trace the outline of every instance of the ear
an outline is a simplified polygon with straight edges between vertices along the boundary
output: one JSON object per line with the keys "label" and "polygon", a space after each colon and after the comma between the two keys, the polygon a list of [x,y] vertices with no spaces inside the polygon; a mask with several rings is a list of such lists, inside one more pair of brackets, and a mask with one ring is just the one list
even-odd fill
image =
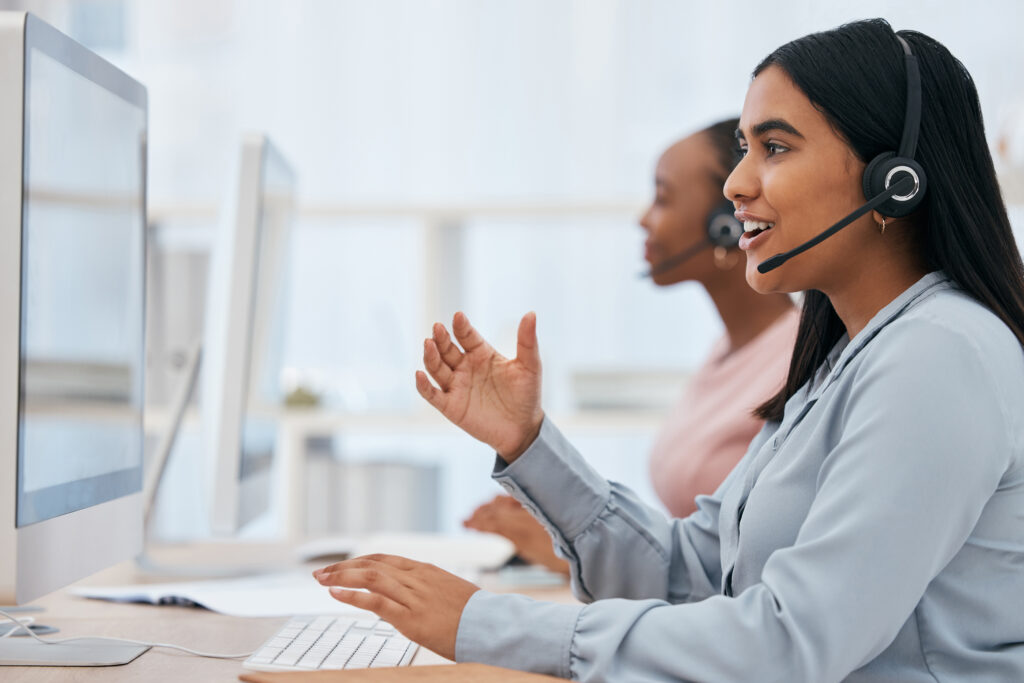
{"label": "ear", "polygon": [[[883,221],[883,215],[878,211],[876,210],[871,212],[871,216],[876,225],[881,225]],[[887,218],[889,217],[884,217]]]}

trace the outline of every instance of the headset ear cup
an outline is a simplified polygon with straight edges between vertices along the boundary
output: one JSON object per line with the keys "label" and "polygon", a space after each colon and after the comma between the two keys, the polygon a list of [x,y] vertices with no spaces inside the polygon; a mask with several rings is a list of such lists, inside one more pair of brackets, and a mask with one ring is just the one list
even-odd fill
{"label": "headset ear cup", "polygon": [[[913,212],[923,201],[926,191],[927,184],[923,168],[914,160],[895,156],[895,152],[884,152],[871,160],[865,168],[862,180],[862,185],[865,197],[867,201],[885,191],[887,178],[894,169],[905,167],[912,169],[918,178],[918,185],[916,193],[908,199],[902,200],[892,198],[880,205],[876,210],[883,215],[897,218],[906,216]],[[900,176],[900,171],[896,171],[893,180],[897,180]]]}
{"label": "headset ear cup", "polygon": [[862,178],[862,185],[865,199],[869,200],[884,190],[884,183],[885,173],[883,172],[880,177],[877,171],[882,164],[895,157],[895,152],[884,152],[874,157],[866,166]]}
{"label": "headset ear cup", "polygon": [[707,220],[707,230],[708,238],[713,246],[731,249],[738,246],[739,240],[743,233],[743,224],[734,217],[734,208],[731,202],[725,202],[710,213]]}

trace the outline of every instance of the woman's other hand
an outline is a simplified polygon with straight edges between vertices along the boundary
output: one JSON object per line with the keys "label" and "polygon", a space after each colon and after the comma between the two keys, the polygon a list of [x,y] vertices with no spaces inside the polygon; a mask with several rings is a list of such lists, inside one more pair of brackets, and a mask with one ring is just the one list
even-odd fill
{"label": "woman's other hand", "polygon": [[454,660],[456,639],[462,612],[469,599],[480,588],[436,566],[393,555],[369,555],[336,563],[314,572],[314,576],[319,583],[330,588],[330,594],[339,601],[375,613],[409,639],[448,659]]}
{"label": "woman's other hand", "polygon": [[434,323],[432,337],[424,342],[424,366],[436,385],[432,384],[426,373],[417,370],[416,383],[418,392],[449,420],[472,436],[489,445],[508,463],[514,461],[537,438],[544,415],[541,406],[541,366],[536,337],[536,315],[531,312],[522,317],[518,330],[516,358],[510,360],[497,353],[470,324],[466,316],[460,312],[455,314],[452,325],[455,342],[441,323]]}

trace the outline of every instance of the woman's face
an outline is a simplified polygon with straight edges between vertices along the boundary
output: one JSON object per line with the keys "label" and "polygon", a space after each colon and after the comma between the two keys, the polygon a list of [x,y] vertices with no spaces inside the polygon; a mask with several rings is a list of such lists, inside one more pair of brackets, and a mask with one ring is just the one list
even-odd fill
{"label": "woman's face", "polygon": [[662,286],[689,280],[705,281],[716,273],[711,248],[701,251],[676,266],[657,270],[660,264],[707,239],[707,216],[721,200],[721,188],[714,176],[719,165],[713,145],[704,133],[697,133],[675,144],[664,153],[658,162],[655,175],[655,195],[652,203],[640,220],[640,224],[648,234],[645,244],[645,259],[654,270],[652,278],[655,283]]}
{"label": "woman's face", "polygon": [[738,135],[743,158],[725,183],[725,194],[734,204],[738,220],[760,223],[761,231],[746,232],[740,246],[747,255],[746,278],[752,288],[763,293],[819,289],[827,294],[855,280],[873,249],[870,241],[878,236],[870,213],[808,251],[763,275],[755,267],[772,256],[790,250],[815,236],[864,203],[860,180],[865,165],[782,69],[774,65],[764,69],[751,83],[743,107]]}

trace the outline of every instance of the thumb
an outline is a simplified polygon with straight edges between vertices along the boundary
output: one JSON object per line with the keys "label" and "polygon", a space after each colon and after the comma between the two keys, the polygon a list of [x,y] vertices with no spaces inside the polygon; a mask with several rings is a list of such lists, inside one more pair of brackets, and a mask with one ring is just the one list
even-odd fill
{"label": "thumb", "polygon": [[536,333],[536,313],[532,311],[524,315],[519,324],[517,342],[517,360],[521,362],[528,368],[539,373],[541,364]]}

